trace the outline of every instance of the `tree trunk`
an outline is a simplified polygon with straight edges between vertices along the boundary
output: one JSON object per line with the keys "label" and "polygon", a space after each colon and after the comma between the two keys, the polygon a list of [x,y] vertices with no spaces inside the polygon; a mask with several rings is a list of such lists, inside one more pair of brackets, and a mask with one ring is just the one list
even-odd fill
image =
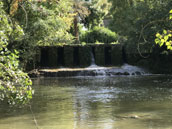
{"label": "tree trunk", "polygon": [[79,34],[78,21],[78,16],[75,16],[74,21],[74,33],[75,39],[75,43],[79,43]]}

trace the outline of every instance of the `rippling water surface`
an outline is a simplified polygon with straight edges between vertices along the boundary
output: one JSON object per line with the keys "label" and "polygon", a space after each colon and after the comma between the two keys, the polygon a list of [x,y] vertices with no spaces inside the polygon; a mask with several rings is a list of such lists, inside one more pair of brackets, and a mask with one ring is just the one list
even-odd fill
{"label": "rippling water surface", "polygon": [[[172,129],[172,76],[160,76],[127,76],[105,77],[96,77],[62,78],[49,78],[35,79],[33,80],[34,84],[35,94],[32,101],[32,110],[36,119],[37,124],[39,129]],[[21,108],[10,108],[6,105],[1,103],[0,108],[0,129],[37,129],[36,125],[29,107]]]}

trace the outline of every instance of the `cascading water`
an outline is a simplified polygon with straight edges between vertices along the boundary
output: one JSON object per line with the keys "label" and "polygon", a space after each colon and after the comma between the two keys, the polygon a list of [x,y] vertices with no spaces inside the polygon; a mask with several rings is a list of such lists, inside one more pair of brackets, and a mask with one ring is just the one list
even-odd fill
{"label": "cascading water", "polygon": [[96,65],[95,66],[94,64],[86,68],[86,71],[84,70],[78,75],[83,76],[108,76],[123,75],[149,75],[150,73],[144,69],[136,66],[128,65],[130,64],[125,64],[120,67],[100,67]]}
{"label": "cascading water", "polygon": [[142,68],[135,66],[130,65],[128,64],[124,64],[121,68],[125,71],[129,73],[131,75],[135,75],[139,74],[143,75],[144,74],[148,74],[148,72]]}
{"label": "cascading water", "polygon": [[89,67],[87,68],[95,68],[95,69],[100,67],[96,65],[94,53],[94,49],[93,47],[91,52],[90,50],[91,62],[91,63]]}
{"label": "cascading water", "polygon": [[108,76],[123,75],[145,75],[150,74],[147,71],[139,67],[130,65],[129,64],[125,64],[120,67],[101,67],[96,65],[94,55],[94,47],[90,53],[91,57],[91,65],[89,67],[85,68],[86,69],[82,71],[77,75],[82,76]]}
{"label": "cascading water", "polygon": [[125,75],[150,75],[150,73],[143,69],[136,66],[129,65],[127,64],[122,65],[124,66],[118,67],[101,67],[94,65],[92,68],[92,66],[85,68],[71,68],[55,69],[45,69],[39,70],[39,75],[47,77],[61,77],[78,76],[101,76],[106,77],[110,76]]}
{"label": "cascading water", "polygon": [[93,52],[91,50],[90,54],[91,58],[91,63],[90,67],[97,67],[96,63],[95,62],[95,58]]}
{"label": "cascading water", "polygon": [[108,73],[111,75],[146,75],[147,74],[148,76],[149,72],[148,71],[142,68],[136,66],[128,65],[130,64],[126,64],[122,65],[120,68],[116,68],[108,69],[107,72]]}
{"label": "cascading water", "polygon": [[[91,61],[91,65],[90,66],[86,68],[88,70],[86,76],[87,74],[90,75],[102,76],[106,76],[106,74],[105,69],[107,68],[103,67],[97,66],[95,62],[95,58],[93,52],[94,54],[94,49],[92,49],[91,53],[90,51]],[[83,75],[81,74],[83,73],[79,74],[79,75]]]}

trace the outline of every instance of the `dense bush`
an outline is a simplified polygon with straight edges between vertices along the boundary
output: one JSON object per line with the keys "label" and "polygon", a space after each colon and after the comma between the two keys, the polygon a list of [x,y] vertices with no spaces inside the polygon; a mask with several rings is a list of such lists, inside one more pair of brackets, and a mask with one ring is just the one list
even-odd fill
{"label": "dense bush", "polygon": [[8,49],[11,50],[15,49],[20,52],[19,53],[20,61],[20,66],[22,66],[25,70],[29,70],[27,66],[35,65],[35,60],[36,62],[35,55],[37,54],[38,46],[50,46],[67,43],[71,43],[73,36],[67,31],[70,29],[71,25],[73,22],[73,18],[74,14],[72,8],[72,4],[71,0],[62,0],[58,2],[58,5],[56,0],[47,1],[33,0],[3,0],[4,8],[4,10],[9,17],[10,17],[10,21],[12,21],[13,25],[17,24],[19,26],[14,26],[15,28],[19,27],[22,28],[24,35],[17,40],[14,41],[14,36],[16,35],[10,35],[8,45]]}
{"label": "dense bush", "polygon": [[110,26],[109,27],[111,30],[117,32],[122,38],[123,36],[125,40],[124,45],[126,45],[128,51],[130,52],[137,53],[137,54],[152,53],[152,51],[154,47],[155,49],[156,45],[154,42],[156,33],[158,32],[162,32],[163,29],[166,29],[171,28],[171,24],[168,19],[169,11],[170,9],[171,11],[172,2],[169,0],[164,1],[158,0],[155,1],[153,0],[133,1],[132,3],[124,2],[124,0],[118,1],[120,0],[112,0],[113,4],[112,12],[113,18]]}
{"label": "dense bush", "polygon": [[95,27],[91,30],[86,32],[87,33],[81,34],[81,42],[92,43],[100,42],[103,43],[109,43],[116,42],[118,39],[118,35],[114,32],[113,32],[107,28],[101,27]]}
{"label": "dense bush", "polygon": [[13,40],[16,41],[23,35],[23,31],[21,27],[18,24],[17,27],[13,24],[9,22],[10,17],[7,15],[3,8],[3,4],[4,3],[0,2],[0,48],[0,101],[6,101],[10,104],[24,104],[29,101],[32,97],[32,87],[31,89],[32,82],[26,73],[22,72],[22,71],[19,67],[18,52],[15,50],[11,51],[8,49],[9,41],[9,37],[13,37]]}

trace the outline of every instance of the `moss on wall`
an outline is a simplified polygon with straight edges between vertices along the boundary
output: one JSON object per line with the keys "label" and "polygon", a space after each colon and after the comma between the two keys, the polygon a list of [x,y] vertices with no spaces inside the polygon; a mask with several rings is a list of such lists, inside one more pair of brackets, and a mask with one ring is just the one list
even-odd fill
{"label": "moss on wall", "polygon": [[68,47],[64,47],[64,62],[65,66],[70,67],[72,67],[74,63],[73,62],[73,47],[67,46]]}
{"label": "moss on wall", "polygon": [[133,54],[127,53],[126,57],[127,55],[127,63],[130,64],[136,65],[137,63],[138,62],[142,59],[140,55],[138,54],[131,53]]}
{"label": "moss on wall", "polygon": [[48,67],[49,63],[48,65],[49,59],[49,55],[48,57],[49,49],[50,48],[45,47],[47,48],[43,47],[45,48],[41,48],[41,56],[40,67]]}
{"label": "moss on wall", "polygon": [[41,49],[37,49],[36,52],[35,59],[34,63],[35,61],[35,65],[40,65],[41,59]]}
{"label": "moss on wall", "polygon": [[[44,47],[40,48],[41,53],[40,55],[41,59],[40,64],[42,64],[38,66],[45,67],[56,67],[60,66],[73,67],[88,67],[91,63],[91,53],[93,53],[95,60],[96,65],[102,66],[107,65],[121,65],[122,63],[122,49],[121,45],[117,44],[115,45],[94,45],[80,46],[72,46],[54,47]],[[108,47],[108,51],[106,50]],[[106,56],[106,60],[105,58]]]}
{"label": "moss on wall", "polygon": [[111,55],[112,65],[113,65],[117,66],[122,65],[123,61],[122,50],[122,46],[120,45],[115,45],[117,46],[112,46],[111,49]]}
{"label": "moss on wall", "polygon": [[105,65],[105,61],[104,52],[104,46],[96,46],[95,49],[95,59],[96,65],[100,65],[101,66]]}
{"label": "moss on wall", "polygon": [[80,66],[82,67],[86,67],[90,65],[91,63],[91,47],[87,46],[85,47],[79,47],[79,55],[78,55],[80,59]]}
{"label": "moss on wall", "polygon": [[48,52],[48,56],[49,60],[48,65],[50,67],[57,67],[57,48],[55,47],[50,47]]}
{"label": "moss on wall", "polygon": [[64,66],[64,47],[58,47],[57,50],[57,66],[59,67],[60,66]]}

